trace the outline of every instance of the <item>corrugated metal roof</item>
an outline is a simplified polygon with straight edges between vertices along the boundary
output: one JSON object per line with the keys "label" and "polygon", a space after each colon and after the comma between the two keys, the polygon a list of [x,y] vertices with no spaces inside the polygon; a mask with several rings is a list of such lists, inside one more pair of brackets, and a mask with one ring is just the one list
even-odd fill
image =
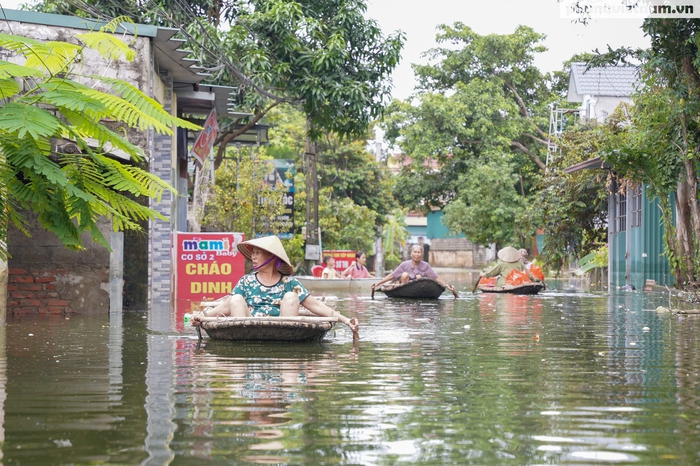
{"label": "corrugated metal roof", "polygon": [[637,66],[614,66],[596,67],[586,70],[587,63],[572,63],[570,73],[570,84],[573,84],[575,92],[579,95],[605,96],[626,97],[631,95],[634,91],[639,78],[639,71]]}
{"label": "corrugated metal roof", "polygon": [[[123,23],[122,28],[132,34],[144,37],[149,37],[152,41],[154,53],[160,69],[172,72],[173,85],[179,99],[179,108],[183,113],[208,114],[212,107],[216,107],[219,116],[236,116],[237,113],[229,101],[230,95],[238,89],[234,87],[201,84],[202,92],[195,92],[193,86],[206,78],[209,74],[202,72],[202,68],[196,65],[197,60],[190,58],[191,51],[179,48],[186,42],[182,39],[174,38],[180,29],[159,27],[151,25]],[[101,21],[74,16],[5,9],[0,14],[0,19],[25,23],[88,30],[98,30],[107,23]]]}

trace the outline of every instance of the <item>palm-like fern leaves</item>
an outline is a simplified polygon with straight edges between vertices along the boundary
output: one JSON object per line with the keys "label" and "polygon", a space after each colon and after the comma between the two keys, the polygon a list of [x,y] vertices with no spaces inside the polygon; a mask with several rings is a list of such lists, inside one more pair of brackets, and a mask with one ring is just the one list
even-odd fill
{"label": "palm-like fern leaves", "polygon": [[[171,186],[143,169],[122,163],[106,156],[108,151],[120,150],[136,162],[143,159],[142,151],[114,128],[149,130],[170,135],[175,125],[195,129],[199,127],[168,114],[158,103],[130,84],[116,79],[99,76],[80,76],[73,74],[76,62],[86,48],[93,48],[108,60],[133,59],[135,54],[127,45],[116,37],[101,31],[78,35],[82,45],[60,42],[42,42],[19,36],[0,34],[0,48],[11,50],[25,59],[23,64],[0,61],[0,224],[0,232],[11,222],[26,233],[20,211],[26,209],[35,211],[43,227],[55,233],[67,247],[81,249],[81,232],[89,232],[94,240],[109,247],[96,225],[99,219],[106,216],[111,219],[114,230],[139,229],[138,221],[163,217],[153,210],[139,203],[137,197],[160,199],[164,192],[174,190]],[[63,139],[73,140],[80,150],[79,154],[64,154],[52,150],[51,141]],[[101,91],[92,86],[96,81],[111,92]],[[6,247],[0,242],[0,257],[6,258]],[[116,25],[111,23],[105,29],[114,32]],[[112,130],[102,123],[109,119]]]}

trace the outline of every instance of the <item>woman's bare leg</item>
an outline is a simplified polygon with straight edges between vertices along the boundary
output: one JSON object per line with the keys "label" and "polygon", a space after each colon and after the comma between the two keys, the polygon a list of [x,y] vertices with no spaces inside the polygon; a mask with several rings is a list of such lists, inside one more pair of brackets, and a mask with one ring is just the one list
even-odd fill
{"label": "woman's bare leg", "polygon": [[203,311],[203,316],[216,317],[225,316],[244,317],[249,316],[248,308],[244,298],[240,295],[230,295],[222,302],[212,309]]}
{"label": "woman's bare leg", "polygon": [[280,305],[280,316],[298,316],[299,312],[300,304],[299,297],[296,293],[292,292],[287,292],[284,296]]}
{"label": "woman's bare leg", "polygon": [[400,278],[400,283],[403,284],[408,282],[410,278],[409,279],[409,275],[407,272],[403,272]]}

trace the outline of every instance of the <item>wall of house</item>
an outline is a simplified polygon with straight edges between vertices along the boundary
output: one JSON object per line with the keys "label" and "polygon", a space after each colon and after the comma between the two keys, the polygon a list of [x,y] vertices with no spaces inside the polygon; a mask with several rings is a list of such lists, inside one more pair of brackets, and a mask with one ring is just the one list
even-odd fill
{"label": "wall of house", "polygon": [[654,279],[658,285],[672,285],[676,282],[670,272],[670,266],[664,254],[664,232],[661,220],[661,212],[657,198],[649,199],[645,187],[642,208],[642,224],[639,229],[639,238],[636,242],[633,236],[632,257],[633,285],[640,290],[648,279]]}
{"label": "wall of house", "polygon": [[[36,314],[40,315],[78,313],[109,312],[109,301],[110,251],[93,243],[87,234],[84,240],[86,251],[74,252],[64,248],[54,234],[46,232],[34,219],[29,226],[30,238],[12,228],[8,231],[9,270],[8,315],[23,314]],[[121,61],[108,64],[96,51],[86,50],[75,71],[83,75],[97,74],[127,81],[149,95],[152,89],[147,76],[152,69],[150,40],[146,37],[137,37],[130,45],[136,52],[136,58],[131,62]],[[138,302],[138,307],[145,304],[145,279],[142,270],[147,266],[147,248],[138,248],[138,241],[127,240],[126,250],[133,256],[124,266],[124,279],[131,280],[125,287],[124,302]],[[0,32],[18,35],[38,40],[52,40],[76,43],[76,36],[86,30],[3,20],[0,24]],[[142,149],[146,155],[151,155],[153,147],[148,145],[148,134],[136,129],[125,129],[129,141]],[[0,59],[22,64],[24,59],[7,50],[0,50]],[[108,238],[110,229],[108,224],[103,234]],[[141,232],[138,237],[142,243],[146,235]],[[100,84],[95,84],[96,89],[107,90]],[[144,281],[144,285],[135,286],[137,281]],[[84,80],[85,84],[94,85],[90,80]],[[121,288],[121,276],[117,278]]]}
{"label": "wall of house", "polygon": [[488,264],[492,260],[492,255],[490,249],[473,243],[465,238],[464,235],[455,235],[440,221],[445,214],[441,211],[428,212],[427,219],[427,235],[430,240],[430,262],[433,267],[447,267],[480,268]]}
{"label": "wall of house", "polygon": [[[642,190],[641,223],[633,226],[630,203],[632,197],[627,197],[627,212],[626,225],[629,231],[619,231],[619,222],[615,213],[615,209],[619,209],[618,196],[611,196],[610,218],[614,220],[609,224],[610,286],[614,289],[629,284],[634,286],[636,290],[642,290],[647,280],[655,280],[658,285],[672,285],[674,281],[668,262],[664,255],[663,226],[661,222],[661,214],[658,204],[658,199],[648,199],[645,186]],[[629,281],[625,278],[629,267]]]}
{"label": "wall of house", "polygon": [[632,101],[626,97],[604,97],[600,96],[595,98],[594,115],[595,119],[601,122],[605,121],[613,112],[620,103],[629,103]]}
{"label": "wall of house", "polygon": [[[9,269],[7,311],[7,316],[30,315],[66,315],[76,313],[84,314],[109,312],[109,287],[110,273],[109,262],[110,254],[107,249],[94,243],[88,234],[82,236],[85,251],[76,252],[66,249],[56,235],[41,228],[35,214],[29,212],[24,214],[28,222],[28,230],[32,232],[32,236],[28,237],[11,225],[8,229],[8,251],[12,258],[8,261]],[[109,238],[111,224],[107,221],[100,223],[100,230],[105,238]]]}

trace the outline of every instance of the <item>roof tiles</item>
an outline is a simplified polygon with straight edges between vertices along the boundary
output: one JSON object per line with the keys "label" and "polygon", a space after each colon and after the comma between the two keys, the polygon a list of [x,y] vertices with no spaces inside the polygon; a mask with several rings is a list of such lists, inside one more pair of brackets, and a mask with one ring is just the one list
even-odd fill
{"label": "roof tiles", "polygon": [[630,96],[634,91],[639,78],[639,71],[637,66],[608,66],[591,68],[586,71],[587,63],[571,63],[571,78],[575,86],[575,90],[578,95],[613,96],[623,97]]}

